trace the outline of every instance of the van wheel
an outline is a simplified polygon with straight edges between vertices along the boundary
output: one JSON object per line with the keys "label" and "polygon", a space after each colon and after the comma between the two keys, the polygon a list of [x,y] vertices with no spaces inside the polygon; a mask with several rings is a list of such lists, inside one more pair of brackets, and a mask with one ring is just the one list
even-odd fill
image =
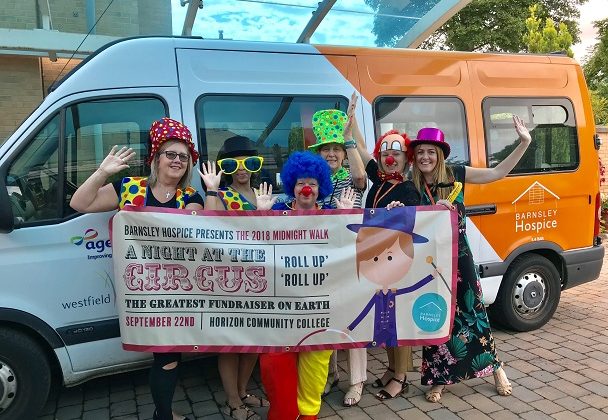
{"label": "van wheel", "polygon": [[530,331],[540,328],[551,319],[559,303],[561,290],[560,276],[555,266],[546,258],[537,254],[528,254],[516,258],[508,269],[503,278],[496,300],[490,307],[493,318],[506,327],[516,331]]}
{"label": "van wheel", "polygon": [[51,370],[46,354],[36,341],[26,335],[14,330],[0,327],[0,419],[32,419],[37,417],[46,402],[49,393],[51,382]]}

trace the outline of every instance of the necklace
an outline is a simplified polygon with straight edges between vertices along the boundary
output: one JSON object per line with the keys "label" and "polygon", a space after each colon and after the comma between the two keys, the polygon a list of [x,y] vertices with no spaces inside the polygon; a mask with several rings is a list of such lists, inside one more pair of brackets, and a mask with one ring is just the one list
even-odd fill
{"label": "necklace", "polygon": [[171,195],[172,194],[168,191],[165,195],[166,199],[169,199]]}

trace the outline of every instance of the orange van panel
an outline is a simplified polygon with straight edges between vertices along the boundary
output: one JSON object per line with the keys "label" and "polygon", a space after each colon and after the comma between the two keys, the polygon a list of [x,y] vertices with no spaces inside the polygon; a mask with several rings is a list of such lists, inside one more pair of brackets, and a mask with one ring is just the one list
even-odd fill
{"label": "orange van panel", "polygon": [[[332,62],[339,60],[333,55],[350,55],[356,58],[361,94],[372,105],[378,97],[395,95],[452,96],[460,98],[465,105],[471,166],[486,167],[486,144],[482,106],[483,100],[488,97],[567,98],[572,102],[577,126],[580,163],[576,170],[568,172],[511,176],[491,184],[479,185],[467,185],[465,201],[467,205],[496,204],[497,212],[493,215],[478,216],[471,219],[494,249],[500,258],[504,259],[521,245],[540,240],[554,242],[565,251],[592,246],[595,216],[595,196],[599,190],[598,155],[593,144],[594,126],[589,98],[580,66],[574,60],[559,56],[488,54],[415,50],[350,48],[318,46],[319,50]],[[337,69],[351,81],[353,68],[336,65]]]}

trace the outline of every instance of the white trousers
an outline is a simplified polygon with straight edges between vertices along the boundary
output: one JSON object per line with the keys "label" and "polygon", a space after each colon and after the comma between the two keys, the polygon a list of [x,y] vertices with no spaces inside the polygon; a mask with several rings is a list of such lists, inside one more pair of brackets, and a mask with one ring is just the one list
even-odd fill
{"label": "white trousers", "polygon": [[[350,375],[350,385],[354,385],[367,380],[367,349],[365,348],[348,349],[348,367]],[[337,358],[337,351],[334,351],[331,357],[329,367],[329,373],[334,375],[338,373]]]}

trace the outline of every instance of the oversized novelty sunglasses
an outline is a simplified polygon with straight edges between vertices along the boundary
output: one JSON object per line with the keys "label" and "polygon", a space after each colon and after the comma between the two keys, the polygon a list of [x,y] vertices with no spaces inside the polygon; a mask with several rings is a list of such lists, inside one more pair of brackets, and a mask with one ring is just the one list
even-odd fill
{"label": "oversized novelty sunglasses", "polygon": [[241,164],[245,170],[251,173],[255,173],[260,171],[262,167],[263,161],[263,157],[259,156],[252,156],[242,159],[228,158],[222,159],[217,161],[218,166],[225,174],[230,175],[236,172]]}
{"label": "oversized novelty sunglasses", "polygon": [[171,161],[172,161],[177,157],[179,156],[179,160],[182,162],[187,162],[189,158],[190,158],[188,154],[173,152],[175,151],[165,151],[161,153],[167,156],[165,157]]}

